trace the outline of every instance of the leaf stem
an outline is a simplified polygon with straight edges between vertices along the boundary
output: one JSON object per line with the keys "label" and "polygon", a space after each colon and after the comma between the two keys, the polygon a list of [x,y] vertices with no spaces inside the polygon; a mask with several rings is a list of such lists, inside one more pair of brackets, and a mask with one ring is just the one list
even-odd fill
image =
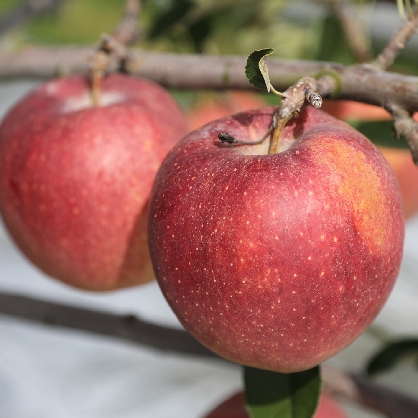
{"label": "leaf stem", "polygon": [[272,92],[277,95],[284,98],[288,97],[286,93],[281,92],[277,90],[271,85],[270,84],[270,88],[271,92]]}

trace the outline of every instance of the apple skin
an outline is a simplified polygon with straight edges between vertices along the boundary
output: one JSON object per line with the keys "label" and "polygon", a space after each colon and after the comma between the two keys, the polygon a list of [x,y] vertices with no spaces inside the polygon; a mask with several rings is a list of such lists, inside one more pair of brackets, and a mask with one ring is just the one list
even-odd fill
{"label": "apple skin", "polygon": [[71,76],[47,81],[31,92],[13,107],[5,117],[0,127],[0,210],[7,228],[19,247],[30,260],[47,274],[72,286],[95,291],[115,289],[144,283],[154,278],[147,242],[147,221],[150,191],[155,174],[166,154],[187,132],[186,118],[173,98],[161,87],[150,81],[120,74],[113,74],[104,78],[101,89],[100,106],[92,106],[87,76],[81,75]]}
{"label": "apple skin", "polygon": [[[412,160],[410,151],[407,149],[394,148],[379,146],[378,147],[388,161],[394,172],[399,184],[402,196],[404,208],[404,215],[406,219],[418,212],[418,168]],[[374,121],[391,119],[390,115],[387,111],[380,107],[347,100],[325,100],[321,109],[338,118],[346,121],[353,120]],[[414,119],[418,122],[418,113],[414,113]]]}
{"label": "apple skin", "polygon": [[267,155],[268,141],[258,146],[238,146],[223,144],[216,137],[223,130],[242,140],[254,140],[262,137],[271,123],[274,108],[257,109],[217,120],[189,134],[172,149],[158,171],[151,195],[149,226],[149,245],[156,277],[166,299],[184,327],[201,343],[222,357],[244,365],[281,372],[296,372],[311,368],[344,349],[366,329],[382,308],[398,275],[403,250],[404,226],[401,197],[396,179],[388,163],[374,145],[356,130],[322,111],[307,106],[285,129],[282,135],[280,154]]}
{"label": "apple skin", "polygon": [[[242,392],[238,392],[230,397],[220,404],[212,411],[203,418],[250,418],[245,406],[245,394]],[[313,418],[347,418],[346,414],[332,397],[332,396],[325,392],[322,392],[317,410]]]}

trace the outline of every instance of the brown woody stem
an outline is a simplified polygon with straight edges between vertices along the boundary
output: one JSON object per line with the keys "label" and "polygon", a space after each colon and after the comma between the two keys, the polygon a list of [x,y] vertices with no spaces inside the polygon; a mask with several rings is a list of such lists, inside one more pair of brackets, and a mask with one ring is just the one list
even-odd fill
{"label": "brown woody stem", "polygon": [[392,65],[396,58],[403,49],[412,36],[416,33],[418,25],[418,8],[415,13],[411,14],[409,19],[404,22],[404,23],[394,35],[387,45],[383,50],[378,56],[375,61],[376,66],[381,69],[387,69]]}
{"label": "brown woody stem", "polygon": [[[386,107],[389,100],[411,114],[418,111],[418,77],[409,75],[383,71],[371,65],[346,66],[338,63],[290,60],[271,58],[269,62],[269,73],[271,81],[277,89],[284,90],[290,85],[306,75],[313,77],[322,76],[317,80],[318,90],[323,97],[333,95],[341,98]],[[242,89],[255,90],[247,80],[244,70],[247,58],[243,56],[224,56],[172,54],[135,50],[131,50],[125,68],[133,75],[149,78],[171,89],[209,89],[213,90],[234,89]],[[33,47],[15,51],[0,49],[0,78],[5,79],[34,78],[50,78],[60,74],[86,73],[87,67],[87,59],[95,51],[90,47],[86,48],[64,47],[57,48]],[[410,148],[414,155],[414,159],[418,161],[418,142],[415,135],[405,138],[408,143],[417,144]],[[117,63],[112,62],[109,71],[117,70]],[[406,134],[413,131],[405,130]]]}
{"label": "brown woody stem", "polygon": [[280,139],[283,129],[290,120],[298,115],[302,107],[306,100],[318,109],[322,104],[322,99],[318,91],[317,84],[317,80],[311,77],[304,77],[295,84],[287,89],[284,93],[285,97],[281,101],[278,109],[273,118],[273,127],[274,125],[273,135],[270,143],[269,154],[274,154],[279,152],[280,148]]}
{"label": "brown woody stem", "polygon": [[131,44],[139,38],[139,30],[136,23],[136,19],[140,9],[140,4],[139,0],[127,0],[126,3],[124,16],[112,35],[106,34],[102,35],[99,45],[92,59],[90,64],[92,84],[92,97],[94,106],[98,106],[100,101],[101,81],[105,74],[110,68],[115,61],[118,68],[125,66],[128,55],[128,49],[126,45]]}
{"label": "brown woody stem", "polygon": [[101,85],[102,84],[103,72],[95,70],[93,70],[92,75],[92,82],[91,89],[92,99],[93,105],[97,107],[100,106]]}

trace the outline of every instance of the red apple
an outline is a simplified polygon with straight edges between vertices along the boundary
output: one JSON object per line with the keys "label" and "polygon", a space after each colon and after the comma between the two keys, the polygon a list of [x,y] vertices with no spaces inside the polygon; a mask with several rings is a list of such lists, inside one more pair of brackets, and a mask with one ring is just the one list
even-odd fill
{"label": "red apple", "polygon": [[176,145],[166,158],[158,171],[151,195],[149,226],[149,246],[156,276],[163,293],[182,324],[197,340],[222,357],[248,366],[282,372],[296,372],[311,368],[342,350],[364,331],[382,308],[394,284],[400,267],[404,236],[404,222],[400,192],[395,176],[384,157],[369,140],[348,125],[313,107],[308,107],[283,130],[280,153],[268,155],[268,141],[259,145],[228,145],[218,141],[218,132],[226,131],[243,142],[263,137],[271,122],[274,108],[265,108],[238,114],[215,121],[191,133]]}
{"label": "red apple", "polygon": [[[238,392],[223,402],[203,418],[250,418],[250,417],[245,407],[245,396],[243,392]],[[320,398],[320,399],[317,411],[314,416],[314,418],[347,418],[346,414],[332,397],[324,391]]]}
{"label": "red apple", "polygon": [[0,127],[0,210],[9,232],[23,252],[32,262],[49,275],[76,287],[93,290],[106,290],[135,285],[151,280],[153,276],[147,243],[146,227],[150,192],[155,174],[167,152],[186,132],[186,120],[177,104],[165,90],[150,81],[114,73],[103,80],[99,106],[93,106],[87,77],[79,75],[48,81],[37,88],[15,105],[5,117]]}
{"label": "red apple", "polygon": [[[404,208],[404,215],[407,219],[418,211],[418,168],[413,162],[410,151],[406,149],[393,148],[378,146],[378,147],[390,164],[398,180],[403,200]],[[387,111],[380,107],[352,101],[344,100],[325,100],[321,109],[326,111],[336,117],[347,121],[352,120],[374,121],[390,119],[390,115]],[[418,112],[413,116],[418,122]]]}
{"label": "red apple", "polygon": [[254,93],[243,91],[229,91],[214,95],[204,96],[198,102],[187,114],[189,129],[192,130],[199,128],[207,123],[220,118],[226,116],[246,110],[262,107],[266,105],[259,95]]}

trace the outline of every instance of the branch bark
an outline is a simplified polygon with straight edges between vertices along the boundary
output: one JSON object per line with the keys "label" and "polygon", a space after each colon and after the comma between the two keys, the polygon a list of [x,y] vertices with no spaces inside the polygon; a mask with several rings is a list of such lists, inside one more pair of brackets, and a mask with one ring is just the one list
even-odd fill
{"label": "branch bark", "polygon": [[[341,98],[355,100],[384,107],[388,103],[395,103],[409,112],[418,112],[418,77],[382,71],[366,64],[354,66],[348,66],[337,63],[268,58],[268,64],[270,79],[277,89],[285,90],[303,77],[316,77],[326,75],[334,79],[335,91],[320,92],[322,96],[332,94]],[[171,89],[239,89],[256,90],[247,80],[244,70],[247,57],[239,56],[219,56],[188,54],[178,54],[149,52],[133,49],[128,59],[127,70],[133,75],[147,77]],[[29,47],[16,52],[0,49],[0,79],[9,79],[30,78],[45,79],[60,75],[85,72],[89,71],[89,59],[96,53],[93,47],[78,48],[74,47]],[[109,68],[110,72],[118,68]]]}
{"label": "branch bark", "polygon": [[387,45],[379,55],[376,59],[375,65],[381,69],[386,69],[390,67],[393,63],[399,54],[404,48],[406,44],[410,39],[417,31],[418,23],[418,8],[404,23],[394,35]]}
{"label": "branch bark", "polygon": [[211,358],[220,358],[201,345],[189,334],[182,330],[161,326],[144,321],[132,315],[118,315],[100,311],[45,301],[16,294],[0,292],[0,313],[22,319],[43,324],[49,326],[54,326],[92,333],[107,337],[112,337],[166,352],[173,352],[185,355],[201,356]]}
{"label": "branch bark", "polygon": [[139,39],[140,31],[137,23],[137,19],[140,12],[141,7],[140,0],[126,0],[125,11],[123,17],[121,21],[113,33],[113,37],[120,43],[126,45],[132,44]]}
{"label": "branch bark", "polygon": [[416,418],[418,415],[418,400],[397,391],[376,383],[365,376],[349,373],[327,366],[321,366],[324,388],[332,394],[336,395],[369,409],[380,413],[391,418]]}
{"label": "branch bark", "polygon": [[[164,352],[171,352],[181,355],[191,355],[219,361],[226,361],[201,345],[185,331],[159,325],[145,321],[131,315],[119,315],[85,308],[66,305],[11,293],[0,292],[0,314],[50,326],[66,328],[124,340],[132,343],[141,345]],[[418,400],[376,383],[366,377],[345,372],[329,366],[322,366],[324,386],[328,391],[355,403],[379,412],[394,418],[416,418],[418,414]]]}
{"label": "branch bark", "polygon": [[[418,77],[383,71],[370,63],[350,66],[329,62],[320,62],[296,60],[292,61],[272,58],[268,62],[270,79],[276,89],[284,90],[304,77],[319,78],[318,91],[322,97],[332,96],[371,104],[383,107],[393,113],[393,109],[401,109],[410,115],[418,110]],[[126,70],[133,75],[149,78],[171,89],[210,89],[214,90],[231,89],[255,89],[247,80],[244,70],[247,57],[237,56],[220,56],[147,52],[137,49],[132,49],[125,63]],[[32,47],[16,52],[0,50],[0,79],[33,78],[45,79],[60,75],[89,71],[89,62],[95,52],[94,48],[54,48]],[[396,134],[405,138],[411,150],[414,161],[418,164],[418,139],[416,133],[416,123],[411,119],[407,124],[394,124]],[[117,71],[120,65],[116,60],[108,67],[108,71]]]}

